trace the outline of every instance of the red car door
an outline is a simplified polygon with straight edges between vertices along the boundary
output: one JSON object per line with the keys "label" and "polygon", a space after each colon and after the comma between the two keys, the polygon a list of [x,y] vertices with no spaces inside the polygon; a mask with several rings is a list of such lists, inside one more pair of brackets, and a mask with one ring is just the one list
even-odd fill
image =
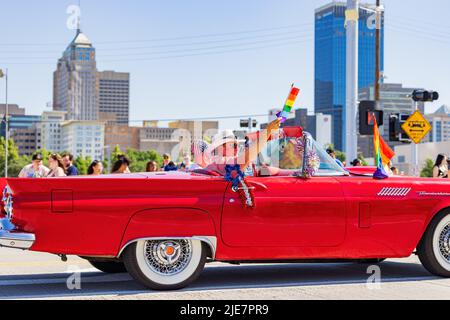
{"label": "red car door", "polygon": [[226,245],[233,247],[326,247],[337,246],[343,242],[346,234],[346,214],[345,203],[341,185],[334,177],[314,177],[308,180],[292,177],[247,177],[249,184],[254,187],[255,205],[254,209],[245,209],[238,195],[229,188],[226,192],[224,200],[221,228],[222,237]]}

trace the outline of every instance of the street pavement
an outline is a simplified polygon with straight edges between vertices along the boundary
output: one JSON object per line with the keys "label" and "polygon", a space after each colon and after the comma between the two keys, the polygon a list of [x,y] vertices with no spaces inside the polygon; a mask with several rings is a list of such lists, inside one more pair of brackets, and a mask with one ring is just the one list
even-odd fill
{"label": "street pavement", "polygon": [[62,262],[57,256],[46,254],[19,251],[0,248],[0,299],[100,299],[191,300],[214,299],[239,300],[282,299],[309,300],[336,299],[340,300],[355,299],[361,300],[372,299],[390,300],[395,299],[441,299],[450,300],[450,279],[444,279],[433,276],[426,271],[415,256],[405,259],[388,260],[376,266],[355,263],[303,264],[273,264],[243,265],[239,266],[216,263],[207,265],[199,280],[184,290],[168,292],[160,292],[148,290],[137,283],[127,274],[110,275],[97,271],[86,261],[77,257],[69,257],[68,262]]}

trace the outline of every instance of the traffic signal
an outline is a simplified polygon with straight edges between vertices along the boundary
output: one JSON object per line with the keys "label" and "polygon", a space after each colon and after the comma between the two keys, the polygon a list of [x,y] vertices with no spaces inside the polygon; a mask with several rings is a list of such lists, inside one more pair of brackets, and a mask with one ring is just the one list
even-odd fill
{"label": "traffic signal", "polygon": [[360,135],[373,135],[374,124],[373,121],[370,121],[371,115],[375,115],[375,117],[379,126],[383,126],[384,122],[383,118],[385,113],[381,110],[376,110],[376,105],[375,101],[361,101],[359,105],[359,129]]}
{"label": "traffic signal", "polygon": [[434,91],[418,90],[414,90],[413,94],[412,95],[412,99],[416,102],[431,102],[435,101],[439,99],[439,95],[438,92]]}
{"label": "traffic signal", "polygon": [[[243,128],[249,128],[249,124],[250,120],[248,119],[246,120],[240,120],[240,127]],[[255,128],[256,128],[258,123],[257,124],[257,120],[252,120],[252,127]]]}
{"label": "traffic signal", "polygon": [[395,142],[411,142],[411,141],[406,133],[402,128],[402,125],[409,119],[410,115],[406,114],[391,114],[389,120],[389,133],[390,141]]}

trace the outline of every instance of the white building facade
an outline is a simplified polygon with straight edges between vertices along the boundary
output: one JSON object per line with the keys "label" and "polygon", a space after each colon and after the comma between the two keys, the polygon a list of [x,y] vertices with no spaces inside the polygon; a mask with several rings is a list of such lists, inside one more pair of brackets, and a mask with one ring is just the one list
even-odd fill
{"label": "white building facade", "polygon": [[104,160],[105,122],[91,121],[67,121],[61,125],[62,138],[62,148],[64,151],[69,152],[76,157],[80,156],[89,157],[93,160]]}
{"label": "white building facade", "polygon": [[442,107],[438,109],[435,113],[426,116],[427,120],[429,121],[432,126],[432,131],[427,137],[425,141],[428,142],[443,142],[450,141],[450,109],[447,105],[443,105]]}
{"label": "white building facade", "polygon": [[42,121],[39,126],[39,128],[41,135],[40,144],[38,145],[38,149],[44,149],[48,150],[52,152],[60,152],[64,151],[62,148],[62,137],[61,126],[66,120],[66,112],[62,111],[47,111],[42,113]]}

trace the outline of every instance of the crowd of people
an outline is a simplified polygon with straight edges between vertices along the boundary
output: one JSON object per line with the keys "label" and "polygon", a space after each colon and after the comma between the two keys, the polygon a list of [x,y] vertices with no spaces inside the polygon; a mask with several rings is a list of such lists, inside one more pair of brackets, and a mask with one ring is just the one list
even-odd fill
{"label": "crowd of people", "polygon": [[[239,142],[233,134],[225,132],[213,137],[212,143],[208,144],[203,141],[198,141],[193,143],[191,149],[191,153],[184,156],[182,162],[178,164],[172,160],[170,154],[164,154],[162,158],[162,166],[152,160],[147,163],[146,168],[146,172],[157,172],[161,171],[166,172],[176,171],[191,172],[195,170],[203,169],[225,175],[225,168],[227,164],[236,164],[239,153]],[[75,176],[79,174],[78,170],[73,163],[73,155],[66,153],[61,155],[57,154],[51,154],[48,159],[48,167],[44,166],[43,161],[44,160],[41,154],[35,154],[32,158],[32,163],[24,167],[19,174],[19,178],[45,178]],[[433,178],[450,178],[449,172],[450,162],[449,157],[443,154],[439,154],[434,165],[432,172]],[[265,143],[255,143],[245,149],[244,162],[240,167],[244,170],[258,156]],[[131,173],[130,167],[131,161],[124,155],[119,155],[111,170],[111,174],[122,174]],[[104,173],[104,167],[102,161],[94,160],[87,170],[87,175],[100,175]],[[335,150],[328,148],[327,152],[336,162],[340,166],[346,168],[346,163],[339,160]],[[279,128],[279,119],[270,124],[266,133],[268,138],[270,132]],[[391,175],[402,175],[398,168],[389,164],[387,169]],[[350,164],[354,167],[364,166],[360,159],[355,159]],[[264,142],[269,139],[263,138]]]}

